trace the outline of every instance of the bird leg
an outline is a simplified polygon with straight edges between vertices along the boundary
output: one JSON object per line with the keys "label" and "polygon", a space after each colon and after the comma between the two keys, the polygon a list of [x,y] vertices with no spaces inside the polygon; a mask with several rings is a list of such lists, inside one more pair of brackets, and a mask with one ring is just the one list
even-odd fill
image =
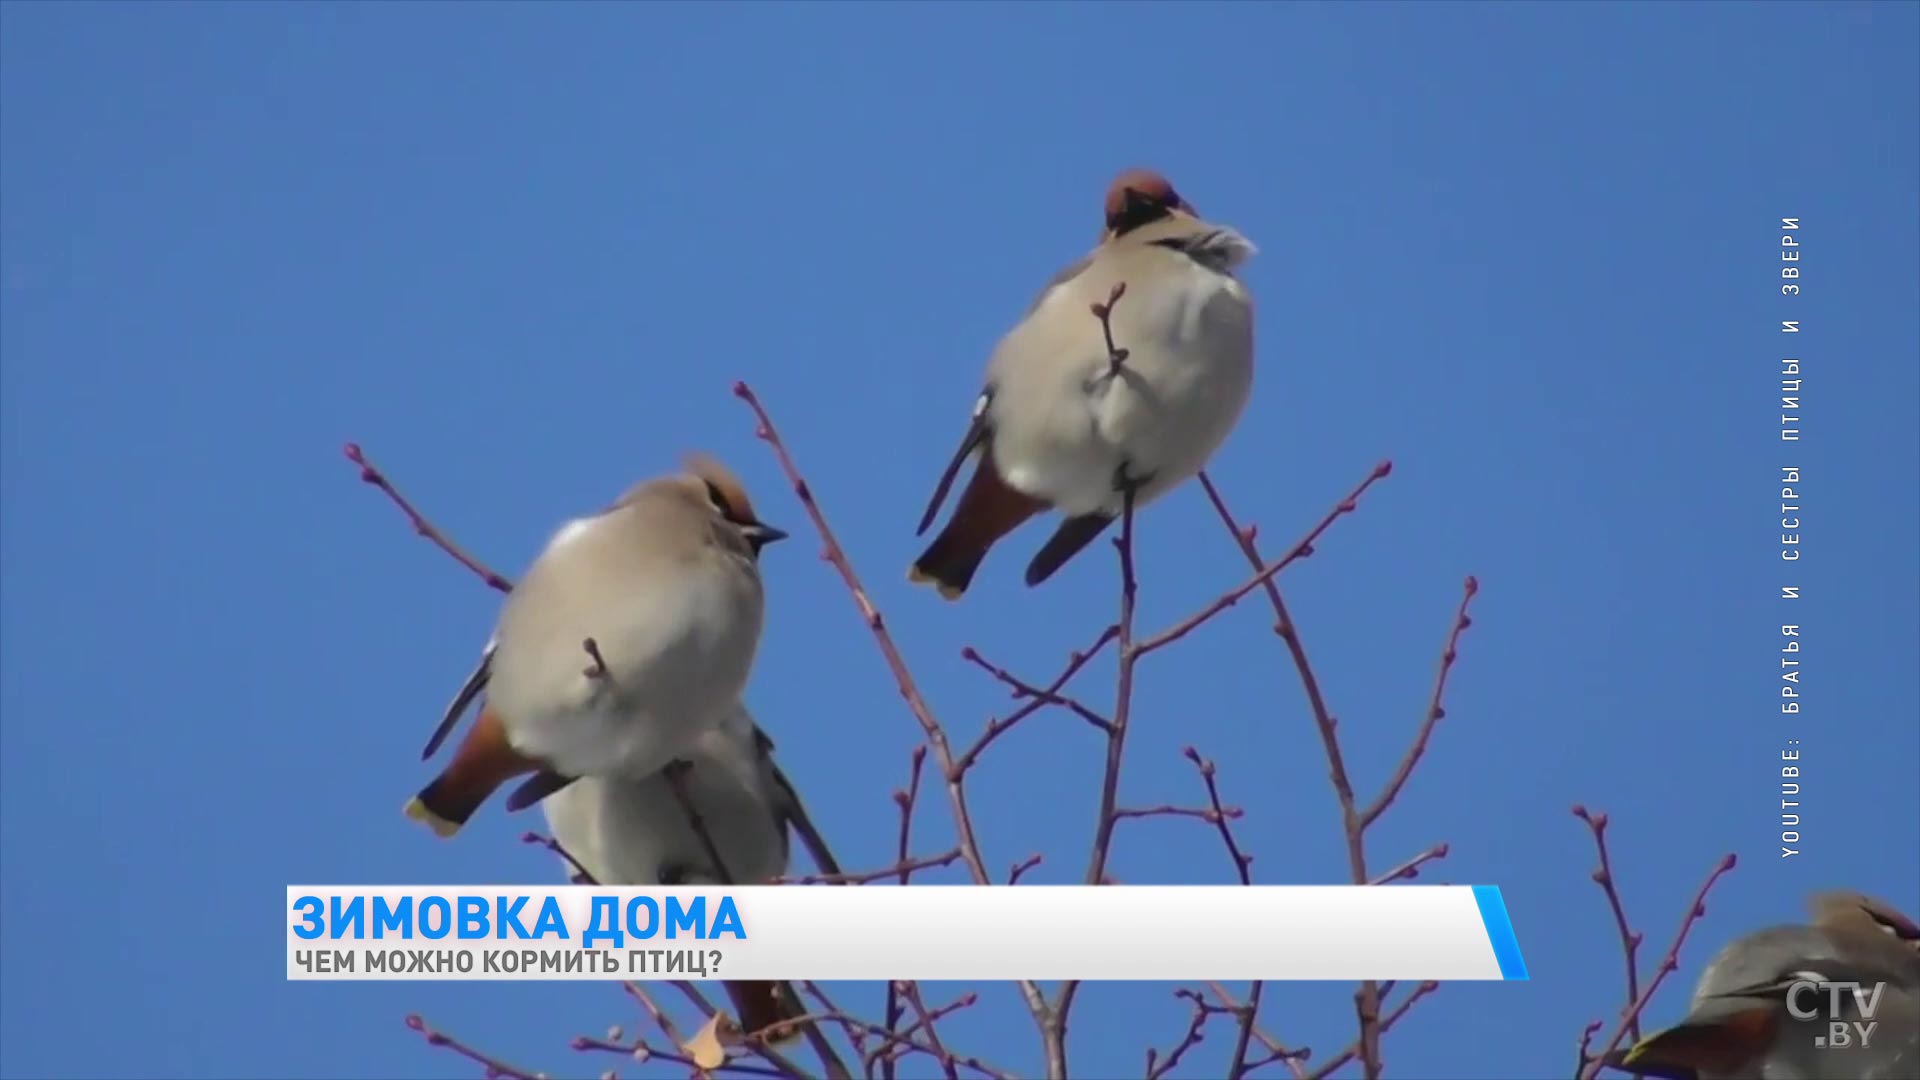
{"label": "bird leg", "polygon": [[1115,345],[1110,322],[1113,306],[1125,295],[1126,285],[1123,281],[1115,284],[1105,304],[1097,302],[1090,305],[1091,312],[1100,321],[1105,345],[1108,353],[1109,375],[1114,377],[1118,376],[1124,363],[1130,354],[1128,349]]}
{"label": "bird leg", "polygon": [[1116,492],[1122,495],[1125,509],[1130,511],[1138,491],[1151,479],[1151,475],[1137,478],[1132,476],[1131,463],[1124,460],[1114,469],[1113,487]]}

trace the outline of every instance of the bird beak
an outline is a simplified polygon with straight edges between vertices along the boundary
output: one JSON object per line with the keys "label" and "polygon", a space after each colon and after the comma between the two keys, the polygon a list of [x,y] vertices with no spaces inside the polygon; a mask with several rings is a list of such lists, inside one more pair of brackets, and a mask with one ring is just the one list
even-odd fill
{"label": "bird beak", "polygon": [[760,522],[756,522],[750,525],[743,527],[742,532],[757,548],[786,539],[790,536],[787,532]]}

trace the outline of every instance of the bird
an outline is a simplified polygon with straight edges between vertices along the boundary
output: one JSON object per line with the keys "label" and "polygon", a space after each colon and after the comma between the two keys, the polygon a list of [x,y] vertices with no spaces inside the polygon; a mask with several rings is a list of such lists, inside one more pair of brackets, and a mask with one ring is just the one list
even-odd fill
{"label": "bird", "polygon": [[582,776],[619,770],[642,774],[660,770],[704,731],[721,723],[745,687],[765,618],[760,551],[788,534],[759,520],[738,477],[710,456],[689,455],[684,472],[638,483],[603,511],[562,525],[505,601],[492,636],[424,749],[430,759],[481,692],[486,700],[447,766],[406,804],[405,812],[443,838],[453,836],[502,783],[532,773],[508,798],[508,810],[522,810]]}
{"label": "bird", "polygon": [[[1812,924],[1769,927],[1734,940],[1711,959],[1695,988],[1688,1015],[1677,1024],[1648,1036],[1607,1064],[1635,1074],[1681,1080],[1909,1080],[1920,1072],[1920,927],[1883,902],[1852,892],[1817,893],[1811,900]],[[1854,1002],[1843,1001],[1840,1014],[1831,1015],[1829,995],[1793,990],[1800,983],[1858,982],[1868,994],[1881,987],[1871,1018]],[[1826,1046],[1827,1023],[1836,1020],[1875,1023],[1870,1042]],[[1789,1004],[1820,1012],[1816,1020],[1793,1016]]]}
{"label": "bird", "polygon": [[1257,251],[1237,230],[1204,220],[1161,173],[1129,168],[1113,180],[1104,199],[1105,229],[1096,249],[1055,276],[993,351],[965,435],[941,475],[917,530],[925,535],[967,459],[978,461],[951,518],[909,569],[910,580],[931,584],[950,601],[963,595],[991,546],[1030,518],[1051,508],[1065,517],[1025,570],[1028,586],[1041,584],[1131,507],[1142,507],[1200,471],[1236,424],[1250,396],[1253,373],[1253,299],[1233,271]]}
{"label": "bird", "polygon": [[[745,884],[765,883],[786,873],[790,854],[790,830],[799,835],[822,874],[840,875],[839,865],[813,825],[796,790],[773,760],[774,744],[743,705],[736,705],[721,725],[702,733],[670,768],[645,776],[600,775],[585,777],[541,802],[553,838],[571,859],[567,868],[574,883],[630,886]],[[798,1030],[779,1026],[804,1014],[798,995],[783,982],[723,982],[744,1032],[766,1032],[775,1042],[788,1041]],[[689,816],[688,807],[701,820],[698,830]]]}

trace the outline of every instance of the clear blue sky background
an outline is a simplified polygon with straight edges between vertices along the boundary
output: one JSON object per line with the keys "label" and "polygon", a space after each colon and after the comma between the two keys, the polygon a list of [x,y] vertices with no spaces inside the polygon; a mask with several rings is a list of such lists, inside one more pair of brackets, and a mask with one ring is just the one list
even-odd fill
{"label": "clear blue sky background", "polygon": [[[700,446],[735,464],[774,520],[808,538],[769,552],[770,618],[750,698],[848,864],[888,862],[896,787],[918,732],[730,385],[745,377],[768,402],[944,720],[969,737],[1005,696],[958,657],[966,643],[1039,678],[1113,615],[1112,559],[1084,558],[1036,593],[1017,581],[1044,528],[1020,534],[958,607],[904,582],[916,514],[964,422],[987,352],[1043,280],[1096,238],[1100,190],[1118,167],[1148,163],[1263,248],[1245,275],[1261,301],[1256,397],[1212,471],[1273,544],[1300,533],[1383,456],[1397,469],[1285,582],[1365,789],[1381,781],[1417,723],[1463,576],[1484,585],[1433,751],[1370,847],[1383,868],[1443,839],[1454,853],[1426,879],[1503,885],[1534,981],[1446,986],[1387,1040],[1399,1076],[1533,1077],[1566,1072],[1579,1027],[1619,1006],[1620,958],[1573,801],[1608,809],[1633,918],[1661,944],[1711,864],[1739,852],[1679,979],[1731,935],[1797,915],[1810,888],[1853,885],[1920,909],[1916,699],[1917,16],[1915,5],[794,7],[7,4],[0,11],[0,280],[4,289],[4,652],[0,654],[0,1071],[9,1075],[442,1076],[474,1072],[401,1028],[411,1010],[527,1066],[593,1076],[611,1062],[572,1054],[567,1039],[636,1017],[610,985],[287,984],[280,911],[288,882],[551,882],[553,865],[513,839],[538,819],[489,811],[455,843],[438,843],[398,812],[427,773],[416,753],[494,615],[497,598],[425,544],[339,457],[357,439],[459,538],[516,575],[554,527]],[[1195,802],[1185,743],[1216,757],[1262,882],[1329,882],[1345,873],[1325,762],[1264,603],[1247,603],[1145,668],[1124,800]],[[1093,812],[1101,742],[1069,717],[1044,716],[1011,738],[976,779],[983,842],[996,866],[1042,850],[1041,882],[1078,876]],[[1243,577],[1243,564],[1193,487],[1142,518],[1143,624],[1166,624]],[[1082,996],[1073,1055],[1084,1073],[1125,1074],[1185,1025],[1165,986],[1104,986]],[[1225,881],[1230,866],[1202,825],[1161,820],[1124,825],[1115,872],[1134,882]],[[1351,1037],[1348,987],[1277,986],[1267,1026],[1330,1055]],[[949,1037],[1032,1074],[1036,1048],[1010,988],[997,985]],[[1777,857],[1777,751],[1794,736],[1807,752],[1806,855]],[[1807,624],[1808,712],[1790,724],[1777,715],[1777,623]],[[1806,561],[1780,563],[1775,491],[1781,464],[1806,470]],[[1778,442],[1776,366],[1788,349],[1807,365],[1807,441]],[[1778,295],[1780,216],[1802,217],[1807,295]],[[1185,1073],[1216,1072],[1224,1034]],[[922,848],[948,843],[937,801]],[[1109,667],[1081,687],[1104,701]]]}

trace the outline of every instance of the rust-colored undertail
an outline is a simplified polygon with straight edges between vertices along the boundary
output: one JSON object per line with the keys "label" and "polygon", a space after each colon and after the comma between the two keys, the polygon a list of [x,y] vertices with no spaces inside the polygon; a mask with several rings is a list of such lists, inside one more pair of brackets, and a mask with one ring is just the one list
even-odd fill
{"label": "rust-colored undertail", "polygon": [[498,715],[490,710],[483,710],[445,769],[405,806],[407,816],[422,822],[443,838],[453,836],[482,804],[507,780],[541,768],[541,764],[518,753],[510,744]]}
{"label": "rust-colored undertail", "polygon": [[1000,477],[990,450],[982,456],[953,516],[909,571],[909,580],[934,583],[943,597],[954,601],[964,594],[979,565],[992,545],[1032,516],[1048,508],[1048,503],[1013,489]]}

